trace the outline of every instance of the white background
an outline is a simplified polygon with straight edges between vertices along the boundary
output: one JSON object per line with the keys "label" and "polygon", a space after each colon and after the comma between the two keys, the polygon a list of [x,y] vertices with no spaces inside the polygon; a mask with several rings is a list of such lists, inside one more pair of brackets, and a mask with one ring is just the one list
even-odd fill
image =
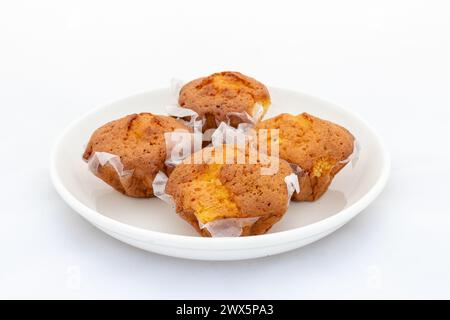
{"label": "white background", "polygon": [[[0,139],[1,145],[0,298],[285,298],[450,298],[450,154],[448,148],[450,105],[450,7],[448,1],[233,1],[163,1],[153,4],[149,1],[2,1],[0,5]],[[357,112],[379,132],[389,147],[393,164],[391,178],[384,192],[370,207],[347,225],[325,239],[298,250],[272,257],[236,262],[207,262],[183,260],[156,255],[133,248],[109,237],[86,222],[60,199],[50,182],[48,166],[51,146],[58,134],[73,120],[95,107],[138,92],[166,86],[172,77],[191,79],[217,71],[230,69],[249,74],[269,85],[294,89],[329,100]]]}

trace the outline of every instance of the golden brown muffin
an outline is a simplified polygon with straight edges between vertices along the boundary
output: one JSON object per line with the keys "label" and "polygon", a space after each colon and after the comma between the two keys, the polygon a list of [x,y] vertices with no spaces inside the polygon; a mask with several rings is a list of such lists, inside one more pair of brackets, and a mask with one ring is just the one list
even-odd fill
{"label": "golden brown muffin", "polygon": [[345,160],[352,154],[354,146],[354,138],[350,132],[344,128],[331,122],[317,118],[306,113],[295,116],[288,114],[283,114],[261,122],[257,125],[257,129],[279,129],[279,156],[290,163],[297,165],[303,170],[299,175],[300,193],[293,193],[293,199],[299,201],[313,201],[319,198],[327,189],[333,178],[346,164]]}
{"label": "golden brown muffin", "polygon": [[261,117],[265,114],[270,105],[270,96],[266,87],[261,83],[254,79],[237,72],[220,72],[212,75],[194,80],[184,85],[180,91],[179,98],[179,106],[191,109],[198,113],[201,118],[205,119],[203,130],[212,128],[216,128],[218,123],[227,121],[229,116],[231,126],[235,127],[244,120],[240,118],[231,114],[247,112],[249,116],[254,116],[260,104],[263,109],[263,113]]}
{"label": "golden brown muffin", "polygon": [[[242,151],[233,145],[223,145],[217,148],[209,147],[201,150],[176,167],[170,176],[166,188],[166,193],[172,196],[175,202],[177,213],[188,222],[203,236],[212,236],[208,228],[201,228],[202,225],[227,219],[242,218],[256,218],[251,223],[243,224],[241,236],[262,234],[266,232],[283,216],[287,209],[289,197],[285,177],[292,174],[292,169],[286,161],[276,158],[272,158],[262,155],[258,162],[253,164],[249,163],[248,152]],[[270,166],[271,161],[277,161],[279,170],[271,175],[265,175],[261,173],[261,168]],[[234,161],[220,161],[228,156],[232,159],[240,159],[243,154],[244,164],[239,164]],[[198,158],[199,154],[204,161],[196,165],[192,160]]]}
{"label": "golden brown muffin", "polygon": [[158,171],[168,172],[164,163],[166,159],[166,149],[164,135],[165,132],[171,132],[177,129],[190,131],[185,125],[170,117],[166,116],[154,115],[150,113],[141,113],[126,116],[117,120],[112,121],[95,130],[91,137],[83,156],[84,160],[88,160],[97,152],[104,152],[119,156],[124,169],[131,173],[126,177],[121,177],[111,163],[99,167],[94,174],[115,189],[126,195],[134,197],[153,197],[152,182]]}

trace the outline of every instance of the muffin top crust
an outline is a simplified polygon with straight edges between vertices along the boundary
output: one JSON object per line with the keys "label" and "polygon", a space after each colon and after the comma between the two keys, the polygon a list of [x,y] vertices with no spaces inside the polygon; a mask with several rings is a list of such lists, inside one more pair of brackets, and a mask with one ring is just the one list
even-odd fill
{"label": "muffin top crust", "polygon": [[209,76],[194,80],[184,85],[180,91],[179,98],[179,106],[191,109],[198,113],[203,118],[213,118],[216,122],[227,121],[231,113],[247,113],[251,116],[254,116],[259,106],[263,107],[263,115],[270,105],[270,96],[268,90],[263,84],[252,78],[244,75],[238,72],[227,72],[215,73]]}

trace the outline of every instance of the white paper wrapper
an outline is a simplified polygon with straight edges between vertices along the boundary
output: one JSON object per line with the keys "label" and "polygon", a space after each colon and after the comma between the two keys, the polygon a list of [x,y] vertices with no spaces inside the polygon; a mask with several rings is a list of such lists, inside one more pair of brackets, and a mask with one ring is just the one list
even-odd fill
{"label": "white paper wrapper", "polygon": [[254,224],[260,217],[251,217],[249,218],[231,218],[221,219],[209,222],[205,224],[199,223],[200,229],[207,229],[209,233],[210,233],[212,237],[237,237],[241,236],[244,227],[250,226]]}
{"label": "white paper wrapper", "polygon": [[174,130],[176,131],[168,132],[164,133],[165,142],[166,148],[166,155],[165,166],[173,167],[179,164],[186,158],[197,151],[201,150],[202,146],[202,133],[197,131],[193,133],[182,130]]}
{"label": "white paper wrapper", "polygon": [[300,187],[298,177],[296,173],[291,173],[291,174],[285,177],[284,180],[287,186],[288,196],[288,204],[289,206],[290,202],[292,196],[294,192],[299,193],[300,191]]}
{"label": "white paper wrapper", "polygon": [[[289,163],[290,166],[293,171],[293,173],[285,178],[285,182],[290,184],[290,186],[288,186],[288,193],[290,194],[289,201],[290,201],[292,196],[294,192],[298,194],[301,190],[300,183],[299,185],[299,180],[303,173],[304,173],[303,169],[299,166],[293,163]],[[296,181],[294,181],[293,174],[296,178]],[[288,181],[286,181],[287,178]]]}
{"label": "white paper wrapper", "polygon": [[253,126],[260,121],[264,113],[264,109],[262,105],[263,104],[257,103],[256,102],[253,108],[253,114],[252,116],[250,115],[246,112],[231,112],[227,114],[227,124],[229,125],[231,121],[231,117],[235,117],[240,119],[243,123],[247,123],[253,125]]}
{"label": "white paper wrapper", "polygon": [[354,148],[352,153],[347,159],[340,161],[340,163],[344,164],[350,162],[353,168],[355,167],[359,159],[360,152],[361,148],[359,141],[355,139],[354,142]]}
{"label": "white paper wrapper", "polygon": [[154,195],[160,199],[167,203],[173,207],[175,207],[175,204],[173,198],[165,192],[165,190],[168,179],[167,175],[163,172],[159,171],[155,177],[152,184],[153,190]]}
{"label": "white paper wrapper", "polygon": [[[262,104],[260,103],[256,103],[253,110],[253,114],[252,121],[253,119],[253,124],[255,124],[261,120],[264,115],[264,108]],[[270,109],[270,106],[269,107]]]}
{"label": "white paper wrapper", "polygon": [[121,161],[119,156],[110,153],[104,152],[96,152],[92,154],[88,161],[88,169],[96,175],[100,166],[111,165],[117,173],[120,179],[131,177],[133,173],[133,170],[124,170],[124,167]]}
{"label": "white paper wrapper", "polygon": [[171,100],[171,104],[176,105],[178,105],[178,100],[180,91],[184,84],[184,81],[178,78],[173,78],[170,80],[170,84]]}
{"label": "white paper wrapper", "polygon": [[[204,122],[204,120],[199,118],[198,114],[194,111],[190,109],[181,107],[177,105],[173,104],[174,105],[170,105],[166,106],[166,111],[168,115],[178,118],[181,121],[187,126],[193,128],[194,132],[201,132]],[[187,121],[183,119],[187,117],[191,118]]]}
{"label": "white paper wrapper", "polygon": [[217,148],[224,144],[235,144],[239,147],[245,147],[246,143],[250,142],[251,137],[248,133],[248,128],[244,125],[237,128],[232,127],[225,122],[221,122],[217,129],[214,132],[211,137],[211,143],[213,147]]}

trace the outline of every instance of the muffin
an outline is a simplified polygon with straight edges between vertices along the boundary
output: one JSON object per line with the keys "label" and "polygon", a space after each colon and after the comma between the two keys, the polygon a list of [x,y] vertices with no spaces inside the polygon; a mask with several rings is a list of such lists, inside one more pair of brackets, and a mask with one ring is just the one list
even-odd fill
{"label": "muffin", "polygon": [[[293,173],[289,164],[283,160],[262,155],[255,163],[250,163],[248,151],[243,151],[234,145],[222,145],[215,148],[211,147],[205,148],[196,153],[174,169],[169,178],[166,187],[166,193],[172,197],[175,203],[177,213],[197,230],[203,236],[243,236],[263,234],[269,230],[286,212],[290,196],[285,178]],[[271,175],[264,175],[261,169],[272,165],[275,160],[279,169]],[[243,163],[238,162],[239,159],[244,159]],[[201,161],[192,161],[196,159]]]}
{"label": "muffin", "polygon": [[306,113],[303,113],[296,116],[288,114],[282,114],[270,119],[260,122],[256,127],[256,129],[279,129],[279,156],[283,159],[292,164],[299,166],[301,170],[298,174],[299,178],[300,192],[293,194],[293,200],[300,201],[314,201],[323,195],[329,186],[335,175],[346,165],[348,157],[353,153],[354,145],[354,138],[350,132],[344,128],[338,125],[328,121],[320,119]]}
{"label": "muffin", "polygon": [[205,130],[217,127],[218,123],[230,121],[230,124],[235,127],[240,123],[246,121],[244,114],[246,113],[251,117],[257,116],[258,111],[262,108],[262,112],[258,118],[262,118],[271,104],[269,92],[266,87],[261,83],[254,79],[237,72],[220,72],[212,75],[194,80],[188,83],[181,88],[179,95],[179,106],[194,110],[205,122],[203,128],[204,132]]}
{"label": "muffin", "polygon": [[154,115],[150,113],[142,113],[129,115],[110,122],[95,130],[91,137],[82,158],[91,163],[95,175],[121,193],[133,197],[153,197],[152,181],[159,170],[167,173],[168,169],[165,165],[166,155],[166,149],[164,133],[179,130],[190,131],[186,126],[173,118],[166,116]]}

